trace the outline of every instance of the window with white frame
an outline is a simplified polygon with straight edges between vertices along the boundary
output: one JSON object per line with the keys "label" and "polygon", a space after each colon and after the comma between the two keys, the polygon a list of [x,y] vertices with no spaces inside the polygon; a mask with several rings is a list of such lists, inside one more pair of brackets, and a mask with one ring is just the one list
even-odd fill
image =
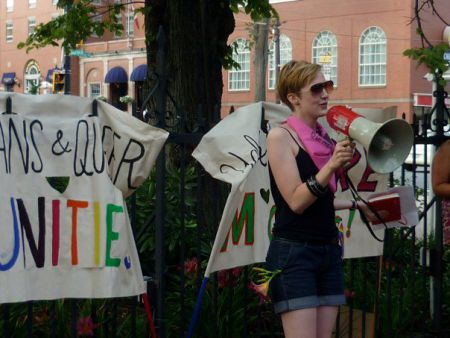
{"label": "window with white frame", "polygon": [[36,6],[37,0],[28,0],[29,8],[36,8]]}
{"label": "window with white frame", "polygon": [[133,11],[132,11],[128,13],[127,14],[127,24],[126,22],[127,36],[129,37],[133,37],[134,35],[134,21],[135,15]]}
{"label": "window with white frame", "polygon": [[99,83],[89,83],[89,98],[95,98],[100,96],[101,94],[101,84]]}
{"label": "window with white frame", "polygon": [[36,27],[36,19],[34,18],[28,18],[28,36],[30,36],[34,31]]}
{"label": "window with white frame", "polygon": [[52,5],[57,5],[58,1],[59,0],[52,0]]}
{"label": "window with white frame", "polygon": [[320,64],[322,67],[322,71],[326,79],[334,81],[334,85],[337,85],[337,56],[338,58],[337,40],[335,34],[329,31],[323,31],[318,33],[313,42],[312,47],[312,62],[316,64]]}
{"label": "window with white frame", "polygon": [[359,44],[359,86],[382,86],[386,85],[386,61],[387,57],[386,40],[386,36],[383,30],[378,27],[370,27],[362,33]]}
{"label": "window with white frame", "polygon": [[7,21],[6,24],[6,30],[5,28],[6,36],[6,42],[9,43],[13,42],[13,22],[11,21]]}
{"label": "window with white frame", "polygon": [[[280,43],[279,47],[280,53],[279,67],[281,67],[288,62],[292,60],[292,45],[290,39],[284,35],[280,35]],[[275,73],[275,60],[276,44],[273,40],[269,48],[268,63],[268,89],[274,89],[276,84]]]}
{"label": "window with white frame", "polygon": [[238,69],[230,69],[228,73],[228,90],[231,91],[250,90],[250,51],[246,39],[239,38],[233,43],[236,47],[233,52],[232,59],[241,67]]}
{"label": "window with white frame", "polygon": [[24,92],[27,93],[31,92],[36,86],[39,86],[40,78],[41,76],[39,68],[35,61],[32,61],[27,65],[24,78],[25,85]]}
{"label": "window with white frame", "polygon": [[7,0],[6,3],[7,12],[12,12],[14,9],[14,0]]}

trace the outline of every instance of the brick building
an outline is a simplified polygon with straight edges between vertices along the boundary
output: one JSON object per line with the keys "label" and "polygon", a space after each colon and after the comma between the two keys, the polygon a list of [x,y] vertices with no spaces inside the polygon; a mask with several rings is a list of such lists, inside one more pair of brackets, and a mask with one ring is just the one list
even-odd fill
{"label": "brick building", "polygon": [[[335,82],[335,89],[331,97],[331,104],[347,104],[354,107],[378,107],[397,106],[398,115],[405,113],[409,120],[414,104],[427,106],[431,105],[431,83],[424,78],[428,71],[423,67],[416,68],[416,63],[403,55],[403,51],[409,48],[420,46],[420,41],[416,33],[416,26],[410,23],[414,13],[414,0],[300,0],[280,1],[271,1],[280,15],[280,63],[282,64],[292,59],[301,59],[323,64],[324,72]],[[222,99],[222,114],[226,114],[230,107],[242,106],[254,101],[255,81],[253,62],[255,50],[245,49],[250,41],[248,28],[251,21],[248,16],[241,14],[236,16],[236,28],[229,41],[236,42],[239,52],[233,59],[241,64],[241,70],[224,71],[224,91]],[[423,20],[424,30],[434,44],[443,42],[445,25],[429,12],[425,12]],[[272,33],[269,51],[269,67],[266,77],[266,101],[275,101],[275,74],[274,61],[275,47]],[[439,12],[444,18],[450,19],[450,8],[445,0],[437,0],[436,4]]]}
{"label": "brick building", "polygon": [[120,101],[120,97],[129,96],[138,101],[138,107],[141,100],[141,95],[142,87],[147,75],[144,19],[141,14],[135,15],[133,6],[127,5],[121,13],[121,18],[124,29],[122,35],[116,35],[106,31],[104,36],[99,38],[93,37],[89,39],[83,47],[84,51],[90,55],[89,57],[80,57],[79,62],[79,90],[80,96],[94,97],[98,96],[102,96],[106,98],[108,102],[123,110],[129,110],[130,108],[127,104]]}
{"label": "brick building", "polygon": [[18,50],[16,45],[20,42],[25,41],[29,34],[33,31],[37,24],[48,21],[53,17],[60,15],[62,11],[56,7],[56,0],[2,0],[0,4],[0,71],[1,77],[0,90],[27,93],[32,90],[32,86],[39,86],[38,92],[43,93],[50,91],[51,72],[56,67],[62,67],[63,55],[61,48],[57,47],[48,47],[37,50],[33,50],[27,54],[24,49]]}
{"label": "brick building", "polygon": [[[71,94],[91,97],[104,96],[110,102],[122,109],[128,109],[127,105],[120,102],[119,97],[127,95],[137,97],[141,86],[146,75],[146,58],[144,37],[143,19],[140,14],[135,16],[133,8],[130,4],[124,8],[120,15],[124,29],[123,34],[115,35],[107,32],[102,38],[92,37],[81,48],[83,54],[71,57]],[[17,49],[17,44],[25,40],[37,24],[51,20],[55,16],[60,15],[64,12],[56,7],[57,0],[3,0],[0,5],[0,21],[2,25],[0,40],[0,75],[2,80],[0,84],[0,91],[9,91],[29,93],[33,86],[39,86],[38,93],[51,93],[52,77],[54,70],[63,68],[64,56],[61,47],[48,47],[28,52]],[[104,0],[93,0],[94,5],[102,5]],[[108,0],[108,3],[119,2],[121,0]]]}
{"label": "brick building", "polygon": [[[415,106],[431,106],[431,83],[424,78],[427,72],[423,67],[417,68],[416,63],[401,54],[408,48],[421,45],[414,25],[409,24],[414,14],[412,0],[271,0],[280,15],[280,64],[286,63],[290,59],[303,59],[323,64],[325,73],[336,83],[331,104],[348,104],[355,107],[384,107],[394,105],[398,107],[398,114],[406,113],[408,119]],[[91,97],[104,96],[111,103],[124,110],[130,107],[120,102],[119,98],[128,95],[140,101],[141,88],[147,72],[143,20],[140,14],[135,17],[132,6],[126,6],[120,15],[125,31],[120,35],[107,33],[101,38],[92,37],[83,47],[86,56],[72,58],[72,94]],[[62,13],[56,6],[56,0],[4,0],[0,5],[0,33],[0,89],[27,93],[33,85],[40,85],[39,93],[49,92],[50,74],[55,67],[63,68],[63,53],[60,47],[48,47],[27,53],[16,48],[18,42],[24,41],[36,25]],[[248,27],[251,22],[249,17],[239,13],[236,17],[236,28],[228,42],[235,42],[240,52],[233,58],[241,64],[241,70],[223,71],[224,87],[222,102],[222,113],[226,114],[231,106],[237,107],[254,102],[255,77],[253,62],[255,50],[246,47],[250,41]],[[434,44],[448,40],[449,31],[444,39],[445,25],[428,13],[424,18],[424,30]],[[276,49],[272,33],[270,38],[269,67],[266,76],[266,101],[275,101],[275,76],[274,57]],[[444,18],[450,18],[450,7],[443,5],[447,0],[436,0],[437,9]],[[93,0],[94,4],[101,5],[103,0]]]}

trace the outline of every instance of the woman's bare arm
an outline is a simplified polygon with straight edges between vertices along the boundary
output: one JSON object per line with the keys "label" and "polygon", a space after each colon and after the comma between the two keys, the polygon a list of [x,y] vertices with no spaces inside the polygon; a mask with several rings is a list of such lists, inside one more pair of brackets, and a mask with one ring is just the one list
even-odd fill
{"label": "woman's bare arm", "polygon": [[353,202],[352,200],[348,200],[336,199],[334,201],[334,206],[335,210],[351,209],[353,206]]}
{"label": "woman's bare arm", "polygon": [[450,198],[450,139],[440,146],[433,160],[432,167],[432,187],[435,194],[440,197],[445,198]]}
{"label": "woman's bare arm", "polygon": [[[305,183],[301,181],[295,158],[298,147],[286,130],[279,128],[275,128],[270,131],[267,141],[268,158],[275,181],[280,192],[286,202],[293,211],[300,214],[318,198],[311,193]],[[353,144],[349,141],[342,141],[337,144],[332,157],[323,168],[320,169],[315,178],[322,187],[326,187],[335,171],[346,163],[350,161],[353,155]]]}
{"label": "woman's bare arm", "polygon": [[270,131],[267,140],[268,157],[272,173],[278,188],[282,196],[291,209],[293,211],[300,214],[318,198],[311,194],[305,184],[301,180],[295,158],[296,150],[292,143],[294,142],[286,130],[279,128],[275,128]]}

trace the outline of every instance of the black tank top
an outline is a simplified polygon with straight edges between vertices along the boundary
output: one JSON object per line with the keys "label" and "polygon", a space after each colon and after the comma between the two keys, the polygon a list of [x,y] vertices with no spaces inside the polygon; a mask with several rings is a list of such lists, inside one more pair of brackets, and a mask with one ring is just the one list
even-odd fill
{"label": "black tank top", "polygon": [[[282,196],[276,184],[269,164],[269,169],[271,188],[276,207],[275,222],[273,229],[273,236],[300,241],[319,243],[326,243],[333,242],[338,236],[338,230],[335,223],[334,193],[329,190],[325,195],[317,199],[314,203],[304,210],[302,214],[298,214],[292,211]],[[296,157],[296,161],[302,182],[306,182],[307,179],[317,173],[318,169],[307,152],[301,147],[292,135],[287,129],[283,128],[290,134],[299,147],[299,151]]]}

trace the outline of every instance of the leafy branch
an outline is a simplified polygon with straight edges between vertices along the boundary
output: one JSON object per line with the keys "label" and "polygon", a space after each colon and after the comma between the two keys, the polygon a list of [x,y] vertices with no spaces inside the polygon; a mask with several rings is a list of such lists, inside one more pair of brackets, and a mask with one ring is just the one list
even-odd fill
{"label": "leafy branch", "polygon": [[[132,1],[124,3],[114,3],[101,6],[94,5],[91,0],[59,0],[58,7],[69,9],[62,15],[57,17],[46,23],[41,23],[37,25],[34,31],[24,42],[20,42],[17,46],[20,49],[25,48],[27,53],[33,49],[38,49],[47,46],[58,46],[60,45],[69,51],[75,49],[79,43],[94,34],[98,36],[102,36],[106,30],[116,34],[121,34],[123,31],[123,26],[120,20],[119,14],[126,9],[126,6],[133,4],[142,4],[142,1]],[[140,8],[134,11],[144,13],[144,9]]]}
{"label": "leafy branch", "polygon": [[442,76],[449,68],[448,62],[444,60],[443,56],[445,52],[449,50],[449,46],[445,43],[442,43],[437,45],[429,47],[412,48],[412,49],[405,50],[403,54],[414,60],[418,61],[418,66],[424,64],[431,72],[435,74],[441,86],[445,86],[446,82]]}
{"label": "leafy branch", "polygon": [[253,0],[230,0],[230,6],[231,10],[235,13],[237,13],[243,8],[244,13],[250,15],[251,19],[255,22],[259,21],[265,18],[278,17],[278,14],[274,8],[270,5],[269,1]]}
{"label": "leafy branch", "polygon": [[[93,0],[58,0],[57,8],[65,9],[65,13],[57,17],[46,23],[41,23],[37,25],[34,31],[25,41],[21,42],[16,46],[20,49],[26,49],[27,54],[30,50],[42,48],[48,46],[61,46],[69,52],[78,46],[83,41],[93,35],[100,37],[107,31],[118,35],[122,34],[124,28],[121,22],[119,14],[127,8],[127,6],[138,4],[144,5],[134,10],[134,13],[140,13],[147,18],[150,14],[152,10],[152,0],[130,0],[120,3],[110,0],[104,5],[97,5],[93,4]],[[270,5],[269,0],[231,0],[227,3],[220,0],[214,1],[221,1],[222,6],[228,6],[235,13],[242,11],[249,15],[255,23],[263,18],[278,17],[276,10]],[[223,51],[220,57],[223,66],[226,69],[238,68],[240,66],[232,59],[233,51],[236,51],[236,46],[227,44],[223,41]],[[146,30],[146,42],[153,41],[155,37],[150,30]]]}
{"label": "leafy branch", "polygon": [[421,37],[421,47],[407,49],[402,54],[418,62],[418,66],[425,65],[434,76],[441,86],[445,86],[446,82],[443,77],[443,75],[449,68],[448,61],[444,60],[443,56],[445,52],[449,50],[448,44],[444,43],[433,45],[426,35],[423,28],[421,15],[425,8],[429,9],[440,21],[447,25],[449,25],[447,21],[437,12],[435,5],[435,0],[415,0],[415,5],[414,9],[415,15],[411,22],[411,23],[415,21],[417,25],[416,33]]}

